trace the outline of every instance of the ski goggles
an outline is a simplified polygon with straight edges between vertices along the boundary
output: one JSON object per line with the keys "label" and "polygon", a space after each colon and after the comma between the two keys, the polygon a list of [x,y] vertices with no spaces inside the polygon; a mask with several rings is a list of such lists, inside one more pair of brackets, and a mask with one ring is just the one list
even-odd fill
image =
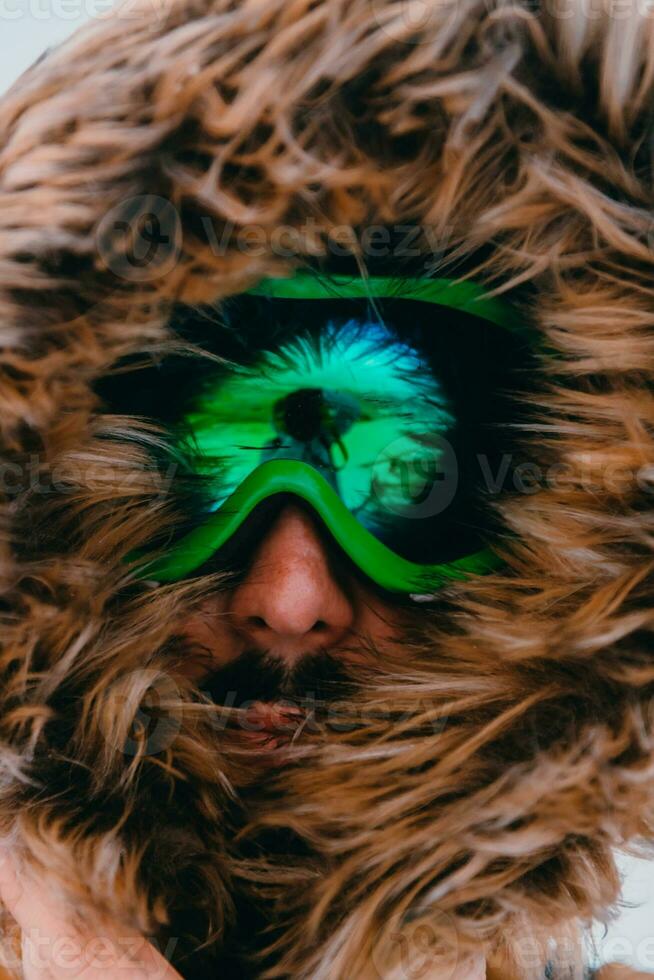
{"label": "ski goggles", "polygon": [[[203,487],[203,502],[193,527],[156,556],[141,562],[139,576],[167,583],[205,572],[265,502],[288,494],[309,506],[347,557],[365,576],[387,591],[428,594],[450,582],[489,572],[501,563],[485,542],[478,482],[468,465],[487,445],[487,422],[496,421],[497,371],[513,361],[512,338],[524,331],[516,310],[504,300],[487,296],[478,284],[468,281],[332,275],[325,279],[301,272],[290,279],[267,279],[226,305],[232,339],[241,337],[241,356],[228,357],[198,381],[172,429],[176,450]],[[248,331],[258,339],[249,346]]]}

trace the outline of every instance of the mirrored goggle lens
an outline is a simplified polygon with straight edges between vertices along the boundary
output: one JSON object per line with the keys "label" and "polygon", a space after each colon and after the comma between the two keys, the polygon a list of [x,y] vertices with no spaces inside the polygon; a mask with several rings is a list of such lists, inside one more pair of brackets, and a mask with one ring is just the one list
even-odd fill
{"label": "mirrored goggle lens", "polygon": [[494,324],[460,311],[399,298],[386,299],[378,311],[362,300],[325,299],[319,302],[296,299],[272,299],[245,295],[227,304],[223,339],[232,350],[228,365],[210,371],[187,399],[185,412],[176,427],[179,443],[193,471],[203,478],[206,514],[219,510],[242,482],[264,462],[283,459],[304,462],[320,473],[359,523],[396,554],[418,564],[448,562],[481,548],[488,520],[483,516],[484,481],[502,464],[498,438],[507,410],[502,393],[516,357],[516,338]]}

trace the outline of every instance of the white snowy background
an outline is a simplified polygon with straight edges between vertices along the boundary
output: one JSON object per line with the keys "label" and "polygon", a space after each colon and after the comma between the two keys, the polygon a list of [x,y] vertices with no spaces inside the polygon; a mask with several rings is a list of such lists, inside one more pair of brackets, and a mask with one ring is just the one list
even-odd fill
{"label": "white snowy background", "polygon": [[[47,49],[58,44],[89,20],[108,16],[113,0],[0,0],[0,94]],[[654,973],[654,856],[652,861],[621,856],[620,864],[624,878],[622,906],[617,917],[607,928],[598,925],[593,933],[598,962],[621,961],[643,971]]]}

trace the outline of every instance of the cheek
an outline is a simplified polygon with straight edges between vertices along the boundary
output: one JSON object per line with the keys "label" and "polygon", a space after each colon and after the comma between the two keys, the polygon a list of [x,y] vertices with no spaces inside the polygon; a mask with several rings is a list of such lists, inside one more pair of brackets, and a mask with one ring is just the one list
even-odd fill
{"label": "cheek", "polygon": [[358,634],[368,637],[374,644],[385,647],[396,643],[402,640],[406,626],[406,612],[400,607],[383,601],[373,594],[361,591],[357,596],[356,608],[357,612],[355,629]]}
{"label": "cheek", "polygon": [[227,603],[227,596],[222,595],[206,600],[184,619],[176,632],[183,640],[188,652],[179,670],[182,675],[196,681],[205,676],[208,672],[228,663],[237,657],[241,651],[237,636],[231,628],[225,610]]}

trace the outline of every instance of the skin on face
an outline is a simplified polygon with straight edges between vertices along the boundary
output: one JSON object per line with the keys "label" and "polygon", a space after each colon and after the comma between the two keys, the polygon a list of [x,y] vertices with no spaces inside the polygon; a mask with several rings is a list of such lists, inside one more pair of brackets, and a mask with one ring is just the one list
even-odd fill
{"label": "skin on face", "polygon": [[195,609],[180,626],[180,633],[194,649],[203,649],[203,656],[193,657],[182,671],[194,680],[235,660],[246,650],[258,650],[279,659],[285,667],[294,668],[306,654],[325,652],[343,659],[344,663],[365,662],[369,657],[366,640],[381,648],[400,639],[401,611],[349,574],[337,572],[329,548],[315,520],[302,506],[290,503],[283,508],[255,548],[246,575],[233,590],[216,592]]}

